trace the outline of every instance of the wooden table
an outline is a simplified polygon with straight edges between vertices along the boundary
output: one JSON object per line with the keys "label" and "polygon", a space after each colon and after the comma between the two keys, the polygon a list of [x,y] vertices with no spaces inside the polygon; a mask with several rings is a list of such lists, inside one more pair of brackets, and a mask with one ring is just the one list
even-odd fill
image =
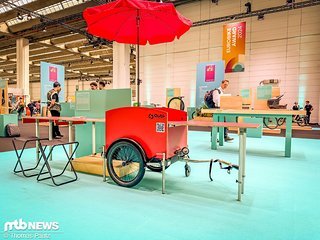
{"label": "wooden table", "polygon": [[[181,121],[175,122],[172,121],[168,122],[169,126],[178,126],[182,125],[202,127],[210,127],[212,128],[212,132],[217,131],[213,129],[228,127],[234,127],[239,128],[239,148],[238,163],[239,167],[238,172],[238,181],[237,179],[238,187],[238,201],[241,201],[241,196],[244,192],[244,185],[245,171],[246,149],[246,130],[249,128],[258,128],[260,124],[250,123],[246,123],[224,122],[215,122],[203,121],[192,120],[185,122]],[[212,141],[216,141],[216,136],[212,135]]]}
{"label": "wooden table", "polygon": [[[209,109],[202,109],[200,113],[209,113],[213,114],[213,122],[224,122],[226,116],[238,117],[242,116],[249,117],[270,117],[284,118],[286,122],[285,146],[285,157],[291,157],[291,150],[292,128],[292,115],[305,115],[305,111],[300,110],[300,111],[289,110],[283,109],[257,110],[249,110],[245,109],[237,110],[210,109]],[[218,129],[217,127],[214,127],[212,131],[212,138],[211,149],[217,149],[217,144],[216,140]],[[219,127],[219,145],[223,147],[224,139],[224,132],[223,127]]]}

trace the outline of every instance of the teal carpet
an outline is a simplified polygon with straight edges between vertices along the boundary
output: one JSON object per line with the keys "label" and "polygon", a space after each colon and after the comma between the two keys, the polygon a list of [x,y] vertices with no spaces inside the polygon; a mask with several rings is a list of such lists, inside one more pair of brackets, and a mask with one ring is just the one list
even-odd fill
{"label": "teal carpet", "polygon": [[[260,139],[247,139],[247,155],[245,192],[242,202],[236,201],[237,195],[237,171],[233,170],[230,175],[214,166],[214,181],[210,182],[208,176],[208,163],[191,164],[192,171],[189,178],[184,177],[184,163],[174,163],[167,171],[167,195],[161,195],[161,175],[157,173],[147,172],[142,182],[134,188],[128,189],[117,186],[110,182],[104,183],[100,177],[83,174],[79,174],[79,181],[55,188],[46,182],[37,183],[35,178],[23,178],[12,173],[15,160],[15,152],[4,152],[0,154],[0,239],[36,239],[34,234],[47,233],[50,239],[104,239],[108,240],[137,239],[158,240],[195,239],[203,240],[210,239],[229,240],[233,239],[242,240],[256,239],[261,240],[283,240],[320,239],[320,208],[319,204],[320,194],[320,140],[292,139],[292,158],[284,158],[284,138],[276,137],[264,137]],[[217,151],[210,150],[210,132],[189,132],[190,154],[191,159],[204,159],[219,158],[237,163],[238,153],[238,139],[236,134],[234,143],[228,143]],[[26,222],[58,222],[59,230],[43,231],[14,231],[4,232],[4,223],[20,219]],[[27,153],[30,159],[35,149],[28,149]],[[12,234],[32,234],[28,236]]]}

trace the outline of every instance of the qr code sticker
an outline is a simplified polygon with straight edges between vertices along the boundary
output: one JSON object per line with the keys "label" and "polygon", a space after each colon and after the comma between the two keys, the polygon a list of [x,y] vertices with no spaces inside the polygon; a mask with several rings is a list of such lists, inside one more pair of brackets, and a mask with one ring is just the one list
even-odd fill
{"label": "qr code sticker", "polygon": [[156,123],[156,132],[161,132],[161,133],[165,132],[165,123]]}

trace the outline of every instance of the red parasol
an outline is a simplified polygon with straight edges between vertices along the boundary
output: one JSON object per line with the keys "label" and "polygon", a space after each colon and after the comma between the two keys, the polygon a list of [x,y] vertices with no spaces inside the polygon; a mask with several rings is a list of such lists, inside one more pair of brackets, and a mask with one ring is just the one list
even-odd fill
{"label": "red parasol", "polygon": [[168,42],[172,42],[176,37],[178,38],[191,28],[192,22],[183,16],[177,11],[172,3],[162,3],[137,0],[118,0],[113,2],[103,5],[86,9],[83,14],[88,26],[87,31],[91,34],[102,38],[121,43],[133,44],[137,44],[137,67],[138,79],[137,100],[139,104],[139,88],[140,84],[139,73],[139,45],[156,44]]}

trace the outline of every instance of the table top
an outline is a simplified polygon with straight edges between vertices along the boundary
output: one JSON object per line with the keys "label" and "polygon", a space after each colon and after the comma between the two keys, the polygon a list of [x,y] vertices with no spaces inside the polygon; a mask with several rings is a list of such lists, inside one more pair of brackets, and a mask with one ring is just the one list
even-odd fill
{"label": "table top", "polygon": [[228,122],[222,122],[204,121],[191,120],[189,121],[169,121],[168,124],[172,126],[189,126],[208,127],[227,127],[246,128],[257,128],[261,125],[260,124],[252,123],[246,123]]}
{"label": "table top", "polygon": [[265,115],[305,115],[306,112],[303,110],[298,110],[278,109],[259,110],[243,109],[215,109],[211,108],[213,109],[202,109],[201,112],[202,113],[230,114],[239,114],[256,115],[260,115],[258,114]]}
{"label": "table top", "polygon": [[34,120],[33,122],[35,122],[35,120],[47,121],[58,121],[75,122],[81,121],[86,122],[105,122],[105,119],[99,118],[95,118],[77,117],[51,117],[33,116],[35,117],[26,116],[21,119],[30,120]]}

